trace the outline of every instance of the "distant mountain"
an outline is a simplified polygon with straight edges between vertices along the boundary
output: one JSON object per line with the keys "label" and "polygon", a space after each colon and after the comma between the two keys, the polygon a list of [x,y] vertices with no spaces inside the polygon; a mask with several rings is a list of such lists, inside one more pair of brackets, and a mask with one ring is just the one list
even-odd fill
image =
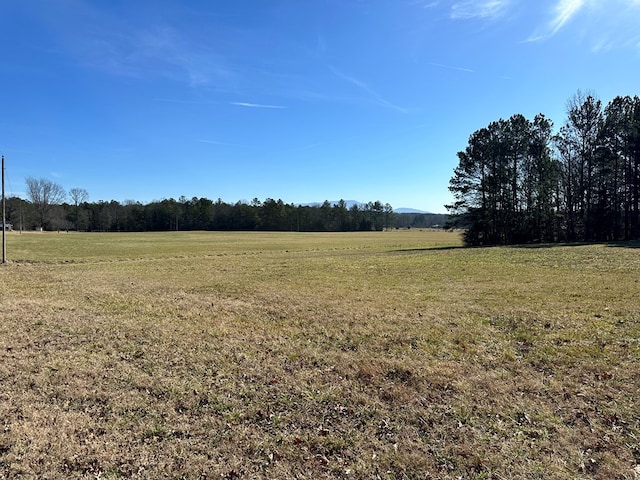
{"label": "distant mountain", "polygon": [[429,214],[430,212],[420,210],[411,208],[396,208],[398,209],[394,209],[394,213],[398,213],[403,214],[401,213],[421,214]]}

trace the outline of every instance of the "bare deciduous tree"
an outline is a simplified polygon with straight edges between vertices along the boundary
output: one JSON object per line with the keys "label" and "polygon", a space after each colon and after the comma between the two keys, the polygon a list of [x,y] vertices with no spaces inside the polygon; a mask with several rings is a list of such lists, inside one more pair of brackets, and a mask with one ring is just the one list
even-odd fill
{"label": "bare deciduous tree", "polygon": [[67,195],[63,187],[55,182],[43,178],[37,179],[29,176],[25,181],[27,188],[27,195],[35,210],[37,220],[40,227],[45,228],[47,222],[50,214],[54,206],[61,204],[65,199]]}
{"label": "bare deciduous tree", "polygon": [[88,201],[89,196],[88,191],[82,188],[74,188],[70,188],[69,195],[73,204],[75,208],[75,227],[77,231],[79,228],[80,205]]}

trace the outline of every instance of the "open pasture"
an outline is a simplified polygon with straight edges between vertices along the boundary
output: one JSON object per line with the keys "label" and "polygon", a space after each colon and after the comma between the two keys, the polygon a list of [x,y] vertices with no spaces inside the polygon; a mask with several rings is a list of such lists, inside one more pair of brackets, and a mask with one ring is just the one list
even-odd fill
{"label": "open pasture", "polygon": [[0,269],[0,478],[355,478],[636,479],[640,477],[640,251],[637,244],[604,244],[464,249],[456,232],[409,231],[341,234],[176,232],[156,234],[12,233],[8,236],[9,263]]}

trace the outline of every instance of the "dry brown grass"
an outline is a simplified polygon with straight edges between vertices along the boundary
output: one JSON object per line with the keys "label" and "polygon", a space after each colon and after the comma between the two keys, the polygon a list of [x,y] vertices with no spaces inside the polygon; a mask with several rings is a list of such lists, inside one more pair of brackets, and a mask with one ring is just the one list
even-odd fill
{"label": "dry brown grass", "polygon": [[196,233],[99,235],[79,234],[12,235],[9,240],[10,264],[0,268],[0,478],[484,478],[635,479],[640,461],[639,355],[640,351],[640,251],[633,246],[584,245],[537,248],[461,249],[456,234],[417,231],[362,234],[300,234]]}

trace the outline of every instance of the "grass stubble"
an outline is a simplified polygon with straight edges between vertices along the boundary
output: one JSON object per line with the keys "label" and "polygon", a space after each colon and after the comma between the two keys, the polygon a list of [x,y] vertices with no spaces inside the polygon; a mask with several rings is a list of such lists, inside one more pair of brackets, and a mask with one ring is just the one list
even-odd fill
{"label": "grass stubble", "polygon": [[640,350],[640,251],[635,244],[460,249],[458,235],[446,232],[397,231],[359,234],[235,233],[93,234],[11,234],[8,242],[11,262],[0,269],[0,478],[435,478],[561,478],[637,479],[640,474],[640,369],[637,364]]}

